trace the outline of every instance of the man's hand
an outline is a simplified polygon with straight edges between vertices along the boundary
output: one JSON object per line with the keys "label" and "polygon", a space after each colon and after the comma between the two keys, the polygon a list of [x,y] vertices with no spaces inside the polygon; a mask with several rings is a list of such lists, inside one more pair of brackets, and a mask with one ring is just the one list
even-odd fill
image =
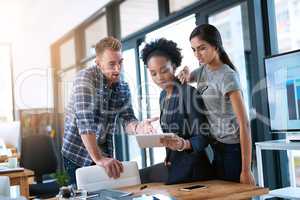
{"label": "man's hand", "polygon": [[181,149],[185,146],[184,145],[185,140],[182,138],[176,135],[172,136],[166,136],[162,138],[161,139],[160,141],[163,145],[164,146],[174,151],[180,149]]}
{"label": "man's hand", "polygon": [[108,176],[113,178],[115,179],[120,177],[120,173],[124,172],[123,171],[123,166],[121,162],[115,159],[111,158],[103,157],[97,162],[95,163],[99,166],[105,167],[104,168]]}
{"label": "man's hand", "polygon": [[153,122],[158,120],[159,118],[160,117],[155,117],[153,118],[147,119],[142,122],[138,123],[135,131],[137,135],[138,134],[152,133],[156,133],[156,128],[155,130],[151,124]]}

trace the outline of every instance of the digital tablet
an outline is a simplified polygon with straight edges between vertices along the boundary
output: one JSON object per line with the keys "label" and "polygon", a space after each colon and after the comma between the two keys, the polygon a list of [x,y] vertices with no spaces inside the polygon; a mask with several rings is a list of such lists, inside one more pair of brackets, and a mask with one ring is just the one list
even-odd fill
{"label": "digital tablet", "polygon": [[161,144],[160,139],[166,137],[166,136],[170,136],[170,137],[174,136],[174,133],[158,133],[156,134],[141,134],[135,135],[137,142],[140,148],[146,148],[159,147],[163,147],[162,142]]}

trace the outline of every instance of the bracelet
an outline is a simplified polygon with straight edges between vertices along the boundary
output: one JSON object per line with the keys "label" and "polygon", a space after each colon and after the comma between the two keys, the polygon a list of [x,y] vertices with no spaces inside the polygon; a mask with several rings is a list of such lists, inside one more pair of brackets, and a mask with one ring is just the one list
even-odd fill
{"label": "bracelet", "polygon": [[180,152],[184,150],[185,150],[186,146],[186,143],[184,139],[180,140],[183,142],[182,146],[183,147],[176,150]]}

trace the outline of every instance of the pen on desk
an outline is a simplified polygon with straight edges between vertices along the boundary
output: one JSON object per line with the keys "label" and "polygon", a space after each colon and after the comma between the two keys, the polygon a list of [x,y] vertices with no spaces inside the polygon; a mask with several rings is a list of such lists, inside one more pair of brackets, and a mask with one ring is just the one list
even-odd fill
{"label": "pen on desk", "polygon": [[90,195],[86,197],[87,199],[97,197],[100,195],[98,194],[93,194],[95,195]]}
{"label": "pen on desk", "polygon": [[129,192],[124,194],[120,196],[119,197],[119,198],[129,196],[133,194],[133,192]]}
{"label": "pen on desk", "polygon": [[148,187],[147,185],[144,185],[140,187],[140,190],[142,190]]}

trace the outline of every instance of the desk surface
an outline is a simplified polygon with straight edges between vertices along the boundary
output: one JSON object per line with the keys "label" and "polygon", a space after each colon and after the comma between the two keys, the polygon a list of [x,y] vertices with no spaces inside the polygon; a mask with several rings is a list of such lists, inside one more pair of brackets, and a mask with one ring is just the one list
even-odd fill
{"label": "desk surface", "polygon": [[[167,196],[171,196],[179,200],[235,200],[248,199],[252,197],[268,194],[269,191],[268,188],[263,188],[255,186],[248,185],[237,183],[218,180],[213,180],[209,181],[203,181],[190,183],[171,185],[166,185],[162,183],[152,183],[122,188],[119,189],[123,191],[133,192],[134,196],[132,197],[139,196],[145,194],[163,194]],[[201,184],[207,186],[207,188],[196,189],[190,192],[181,191],[178,189],[196,184]],[[145,185],[147,185],[147,189],[140,190],[140,188]],[[48,200],[55,200],[58,198],[52,198]]]}
{"label": "desk surface", "polygon": [[1,173],[0,175],[3,176],[7,176],[11,178],[15,178],[22,177],[27,176],[25,177],[30,177],[34,175],[34,172],[28,169],[24,169],[23,171],[10,172],[6,173]]}
{"label": "desk surface", "polygon": [[[255,186],[248,185],[237,183],[218,180],[213,180],[209,181],[204,181],[191,183],[172,185],[165,185],[162,183],[156,183],[144,184],[147,185],[147,189],[140,190],[141,185],[123,188],[121,190],[132,192],[136,195],[149,194],[162,194],[175,197],[176,199],[185,200],[190,200],[195,199],[199,200],[204,199],[217,200],[217,199],[221,200],[231,199],[229,200],[241,199],[245,199],[266,194],[270,191],[266,188],[263,188]],[[208,187],[206,188],[195,189],[190,192],[181,191],[178,189],[188,186],[194,185],[197,184],[202,184]]]}
{"label": "desk surface", "polygon": [[29,194],[29,178],[30,178],[34,176],[34,172],[28,169],[24,169],[24,171],[13,172],[3,173],[0,174],[2,176],[8,176],[10,179],[10,184],[13,185],[20,185],[20,191],[21,195],[27,198],[28,200]]}

